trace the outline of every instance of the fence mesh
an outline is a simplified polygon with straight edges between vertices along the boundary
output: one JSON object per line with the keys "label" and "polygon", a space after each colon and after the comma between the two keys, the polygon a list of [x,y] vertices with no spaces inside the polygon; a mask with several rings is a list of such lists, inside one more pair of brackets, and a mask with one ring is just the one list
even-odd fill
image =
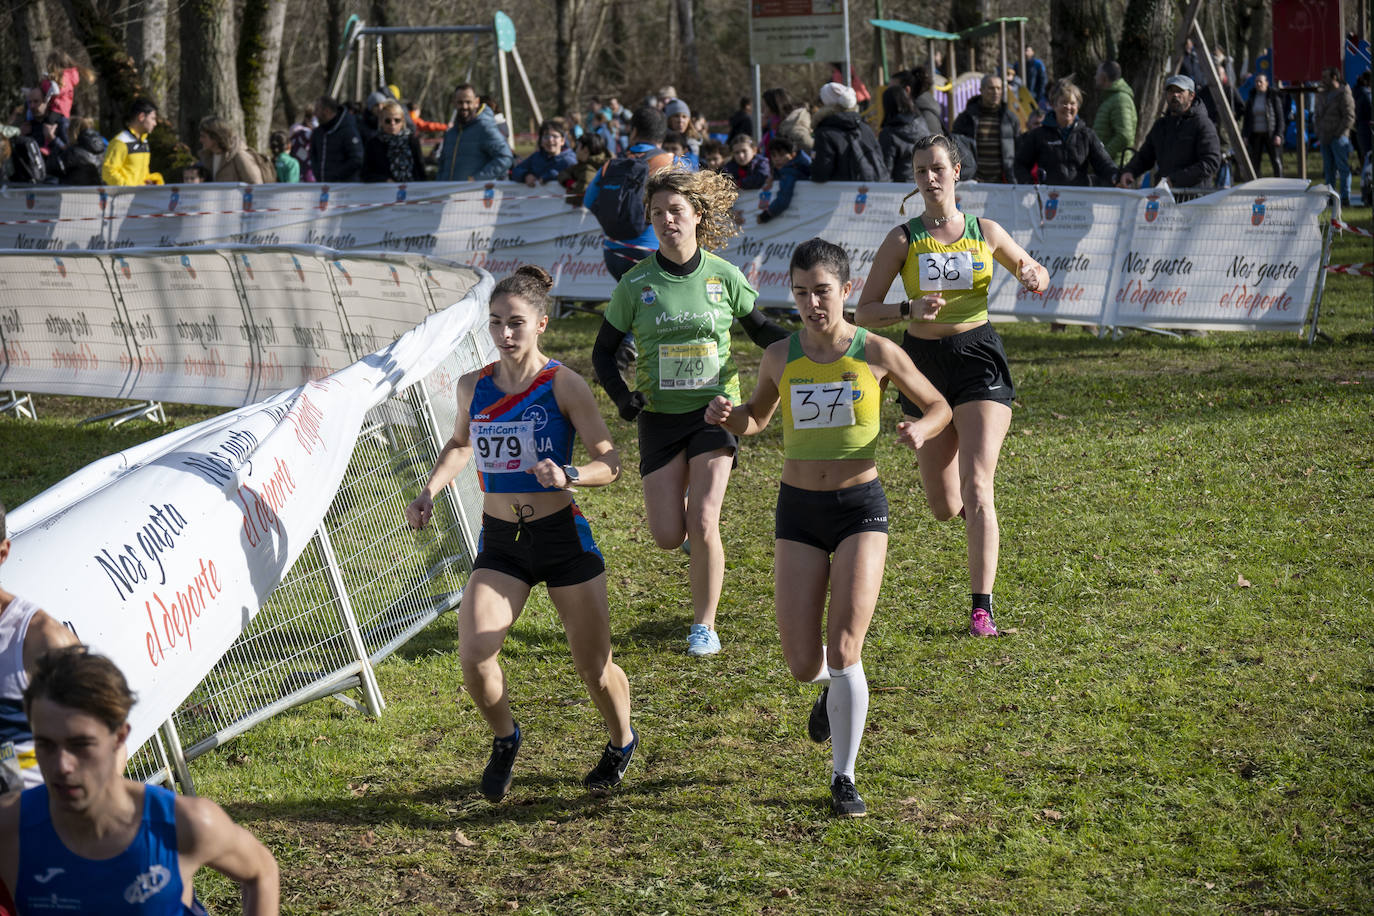
{"label": "fence mesh", "polygon": [[[317,534],[238,639],[171,717],[178,747],[165,732],[156,735],[131,754],[126,770],[133,779],[170,782],[179,758],[191,760],[289,707],[364,685],[366,667],[380,662],[443,613],[456,608],[474,561],[475,534],[480,528],[482,493],[470,464],[436,501],[431,523],[419,533],[406,524],[404,509],[420,491],[454,427],[456,379],[494,359],[494,349],[484,333],[474,332],[422,382],[411,386],[370,411],[354,447],[349,467]],[[448,304],[427,297],[431,310]],[[351,632],[346,600],[358,633]]]}

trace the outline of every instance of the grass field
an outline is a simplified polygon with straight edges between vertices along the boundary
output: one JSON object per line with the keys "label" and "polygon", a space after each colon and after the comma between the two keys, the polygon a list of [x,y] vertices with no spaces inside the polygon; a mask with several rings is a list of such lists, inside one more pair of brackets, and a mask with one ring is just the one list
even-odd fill
{"label": "grass field", "polygon": [[[998,640],[969,639],[962,528],[927,513],[911,457],[888,442],[878,457],[894,518],[886,578],[864,658],[873,698],[856,780],[871,809],[866,820],[834,822],[826,809],[829,753],[804,737],[813,692],[785,674],[773,622],[771,517],[782,447],[776,429],[745,445],[722,520],[729,565],[719,625],[726,651],[701,661],[683,655],[689,611],[685,556],[654,549],[644,521],[631,428],[612,423],[628,472],[618,485],[580,497],[607,558],[615,650],[630,679],[642,747],[618,796],[597,801],[579,787],[606,738],[571,666],[556,615],[540,590],[513,631],[504,656],[517,717],[527,735],[510,797],[495,808],[475,793],[490,738],[460,684],[454,615],[446,615],[377,670],[390,709],[376,722],[330,700],[295,709],[192,764],[197,786],[263,839],[279,857],[286,913],[602,912],[1357,913],[1374,911],[1374,583],[1374,280],[1331,276],[1319,343],[1309,349],[1292,335],[1221,334],[1178,340],[1134,332],[1116,341],[1034,325],[1001,325],[1020,396],[997,480],[1003,554],[997,591]],[[0,494],[12,506],[94,458],[166,429],[135,423],[114,432],[74,424],[95,406],[41,397],[42,423],[0,420]],[[556,321],[545,348],[588,375],[594,318]],[[197,881],[213,912],[233,912],[235,891],[216,874]],[[1374,262],[1368,239],[1338,238],[1333,263]],[[759,351],[740,338],[746,380],[752,378]],[[202,415],[177,407],[174,424]],[[1346,217],[1370,226],[1368,208]]]}

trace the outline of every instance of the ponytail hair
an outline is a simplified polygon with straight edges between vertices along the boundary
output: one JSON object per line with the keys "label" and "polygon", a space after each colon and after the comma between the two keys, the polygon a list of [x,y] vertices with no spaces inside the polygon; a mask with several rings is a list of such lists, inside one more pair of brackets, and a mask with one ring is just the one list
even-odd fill
{"label": "ponytail hair", "polygon": [[543,316],[549,313],[550,295],[553,285],[553,279],[547,271],[537,265],[527,264],[518,268],[514,274],[506,277],[497,283],[491,295],[493,299],[500,294],[521,299],[534,308]]}

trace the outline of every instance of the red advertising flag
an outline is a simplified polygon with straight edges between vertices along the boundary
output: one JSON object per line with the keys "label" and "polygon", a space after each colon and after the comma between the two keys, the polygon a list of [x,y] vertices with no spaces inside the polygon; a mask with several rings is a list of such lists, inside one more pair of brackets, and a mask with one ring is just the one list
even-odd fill
{"label": "red advertising flag", "polygon": [[1318,82],[1321,78],[1321,70],[1327,67],[1340,67],[1343,42],[1343,0],[1273,0],[1273,78],[1288,82]]}

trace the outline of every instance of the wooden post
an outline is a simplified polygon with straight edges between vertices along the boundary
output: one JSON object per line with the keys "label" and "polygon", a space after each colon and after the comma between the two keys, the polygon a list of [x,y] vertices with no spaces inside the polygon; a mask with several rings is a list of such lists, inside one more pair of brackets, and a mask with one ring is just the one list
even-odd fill
{"label": "wooden post", "polygon": [[1305,105],[1306,87],[1301,85],[1298,88],[1297,111],[1298,122],[1297,127],[1297,151],[1298,177],[1303,180],[1307,180],[1307,145],[1305,127]]}
{"label": "wooden post", "polygon": [[999,25],[1000,49],[1001,56],[999,77],[1003,85],[1003,97],[1010,107],[1011,103],[1011,90],[1007,78],[1008,63],[1007,46],[1007,33],[1005,20],[1000,20]]}
{"label": "wooden post", "polygon": [[1184,17],[1181,21],[1176,37],[1175,50],[1175,59],[1174,64],[1171,68],[1171,73],[1176,74],[1180,71],[1185,49],[1186,40],[1195,22],[1202,0],[1191,0]]}
{"label": "wooden post", "polygon": [[1213,99],[1218,115],[1218,120],[1235,154],[1236,169],[1243,181],[1253,181],[1256,177],[1253,164],[1250,159],[1228,98],[1224,92],[1221,78],[1206,42],[1205,36],[1195,18],[1192,23],[1195,45],[1211,83]]}

